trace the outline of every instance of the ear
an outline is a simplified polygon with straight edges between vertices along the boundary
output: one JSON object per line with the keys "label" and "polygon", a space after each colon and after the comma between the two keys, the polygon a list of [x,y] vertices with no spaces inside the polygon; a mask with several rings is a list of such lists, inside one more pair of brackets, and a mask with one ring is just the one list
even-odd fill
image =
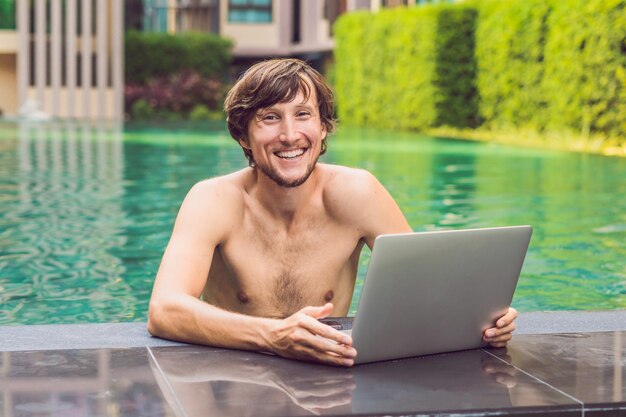
{"label": "ear", "polygon": [[244,139],[238,139],[238,142],[242,148],[246,149],[250,149],[250,147],[246,140]]}

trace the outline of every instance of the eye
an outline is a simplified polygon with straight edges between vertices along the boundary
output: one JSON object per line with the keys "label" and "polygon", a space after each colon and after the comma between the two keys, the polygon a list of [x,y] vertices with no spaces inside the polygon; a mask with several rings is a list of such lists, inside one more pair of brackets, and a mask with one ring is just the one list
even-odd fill
{"label": "eye", "polygon": [[274,113],[268,113],[261,116],[261,120],[266,121],[274,121],[279,120],[279,116]]}
{"label": "eye", "polygon": [[295,116],[301,118],[310,116],[312,114],[308,111],[306,111],[302,110],[304,111],[298,111]]}

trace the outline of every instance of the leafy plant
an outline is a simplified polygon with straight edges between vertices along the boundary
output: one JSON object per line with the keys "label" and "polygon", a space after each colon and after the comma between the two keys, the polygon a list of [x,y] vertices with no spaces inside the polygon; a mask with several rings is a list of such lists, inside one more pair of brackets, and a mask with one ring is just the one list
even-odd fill
{"label": "leafy plant", "polygon": [[125,74],[127,83],[138,84],[145,84],[150,78],[172,75],[184,69],[190,69],[207,78],[226,79],[232,58],[231,54],[232,42],[226,39],[210,33],[204,33],[186,32],[181,34],[173,35],[166,33],[157,33],[130,31],[125,34]]}
{"label": "leafy plant", "polygon": [[[184,69],[171,75],[152,78],[144,85],[128,84],[125,91],[126,108],[131,110],[131,116],[135,118],[140,117],[146,117],[145,102],[154,111],[153,116],[162,115],[169,113],[175,113],[186,117],[198,104],[214,110],[219,109],[222,105],[226,89],[224,84],[216,79],[208,79],[203,77],[195,71],[188,69]],[[139,107],[140,113],[136,114],[136,102],[141,103]],[[167,115],[167,119],[173,118]]]}
{"label": "leafy plant", "polygon": [[[465,2],[383,10],[375,14],[366,12],[343,14],[334,27],[336,47],[333,74],[339,118],[343,123],[376,127],[425,130],[445,126],[456,128],[477,127],[493,131],[577,132],[582,136],[606,137],[606,143],[626,143],[626,0],[470,0]],[[559,137],[550,133],[546,138]]]}

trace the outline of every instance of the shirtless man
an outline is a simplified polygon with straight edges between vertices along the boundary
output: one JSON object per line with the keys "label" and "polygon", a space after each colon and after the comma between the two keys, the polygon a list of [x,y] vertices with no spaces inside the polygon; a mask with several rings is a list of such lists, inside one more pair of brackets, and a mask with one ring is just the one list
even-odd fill
{"label": "shirtless man", "polygon": [[[175,340],[221,347],[272,352],[283,357],[351,367],[356,353],[350,337],[317,320],[331,315],[344,316],[348,312],[355,283],[360,252],[365,243],[371,248],[376,237],[381,234],[413,231],[392,197],[371,174],[363,170],[316,163],[326,149],[327,137],[334,129],[332,92],[319,74],[305,63],[294,59],[280,59],[262,62],[250,68],[228,94],[225,104],[229,131],[248,157],[250,167],[224,176],[201,181],[190,190],[181,207],[155,281],[149,309],[148,330],[152,335]],[[511,308],[492,328],[485,331],[484,340],[497,347],[504,346],[511,337],[517,312]]]}

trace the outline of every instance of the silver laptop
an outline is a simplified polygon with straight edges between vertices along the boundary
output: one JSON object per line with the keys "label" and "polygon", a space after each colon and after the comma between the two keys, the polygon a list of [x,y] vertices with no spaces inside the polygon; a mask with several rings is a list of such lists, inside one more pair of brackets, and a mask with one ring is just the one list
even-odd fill
{"label": "silver laptop", "polygon": [[479,229],[381,235],[375,241],[351,335],[358,354],[354,363],[364,363],[476,348],[486,345],[481,337],[484,330],[495,325],[495,321],[505,313],[510,305],[532,233],[530,225]]}

